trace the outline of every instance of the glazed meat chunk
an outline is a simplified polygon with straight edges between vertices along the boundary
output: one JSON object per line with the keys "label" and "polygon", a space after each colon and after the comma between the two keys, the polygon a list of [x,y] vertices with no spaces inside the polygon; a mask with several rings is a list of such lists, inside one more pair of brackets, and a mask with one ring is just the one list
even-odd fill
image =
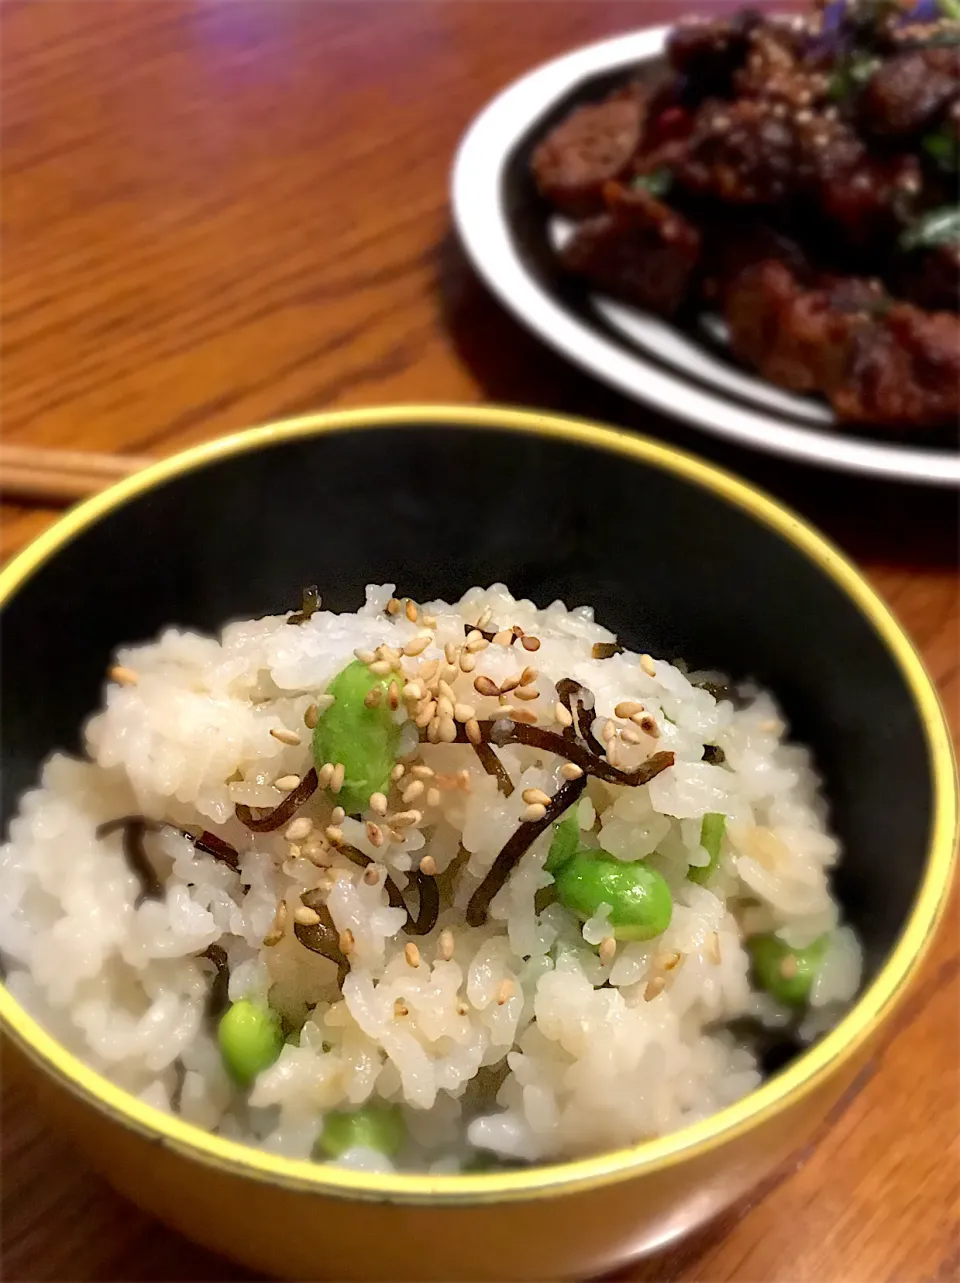
{"label": "glazed meat chunk", "polygon": [[627,172],[640,141],[645,114],[644,95],[639,91],[632,90],[612,97],[603,103],[579,107],[536,148],[530,163],[540,192],[563,212],[575,218],[585,217],[603,209],[602,189],[605,183],[620,177]]}

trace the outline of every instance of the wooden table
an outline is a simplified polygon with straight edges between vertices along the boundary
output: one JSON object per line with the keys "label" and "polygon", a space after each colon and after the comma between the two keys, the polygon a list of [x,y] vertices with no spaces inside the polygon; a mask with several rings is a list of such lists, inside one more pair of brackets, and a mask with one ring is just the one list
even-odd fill
{"label": "wooden table", "polygon": [[[733,451],[628,403],[572,371],[519,328],[485,293],[457,248],[447,204],[448,169],[458,136],[489,96],[528,67],[576,44],[677,14],[669,0],[496,3],[492,0],[7,0],[3,5],[3,430],[7,442],[160,454],[248,424],[315,409],[395,401],[500,401],[540,406],[642,428],[712,457],[770,488],[822,526],[863,565],[915,637],[955,719],[958,701],[957,508],[951,495],[860,482]],[[958,1277],[958,941],[954,914],[888,1040],[813,1144],[723,1222],[624,1275],[631,1279],[929,1283]],[[154,1223],[108,1189],[37,1116],[30,1098],[8,1082],[2,1096],[3,1276],[31,1280],[227,1279],[240,1273]],[[52,510],[4,506],[1,551],[9,555],[56,518]]]}

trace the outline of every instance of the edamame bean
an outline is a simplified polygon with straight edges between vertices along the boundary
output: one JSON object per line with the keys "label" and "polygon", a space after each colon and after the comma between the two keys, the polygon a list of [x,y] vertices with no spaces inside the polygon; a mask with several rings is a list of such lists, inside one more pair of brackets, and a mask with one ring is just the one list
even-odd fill
{"label": "edamame bean", "polygon": [[554,825],[553,834],[547,858],[544,867],[547,872],[554,873],[580,850],[580,828],[575,811],[568,814]]}
{"label": "edamame bean", "polygon": [[746,943],[752,959],[754,976],[758,984],[779,1002],[791,1006],[802,1006],[808,1001],[810,990],[825,955],[829,937],[822,936],[803,949],[792,948],[774,933],[751,937]]}
{"label": "edamame bean", "polygon": [[382,1103],[369,1103],[353,1111],[332,1111],[325,1116],[322,1130],[314,1149],[314,1157],[335,1159],[351,1148],[362,1147],[377,1151],[389,1157],[395,1156],[406,1138],[406,1126],[399,1106]]}
{"label": "edamame bean", "polygon": [[596,913],[602,903],[610,904],[609,922],[614,937],[619,940],[647,940],[661,934],[668,927],[672,914],[672,896],[663,876],[642,861],[624,862],[601,850],[581,851],[566,861],[554,874],[558,901],[584,920]]}
{"label": "edamame bean", "polygon": [[688,870],[687,879],[702,885],[706,884],[714,874],[719,864],[720,851],[726,823],[726,816],[721,813],[709,813],[704,815],[701,826],[700,842],[710,857],[708,865],[697,866],[691,865]]}
{"label": "edamame bean", "polygon": [[221,1018],[218,1028],[218,1041],[223,1062],[230,1076],[241,1086],[249,1086],[258,1074],[275,1062],[283,1046],[283,1035],[279,1016],[268,1007],[241,1000],[231,1005]]}
{"label": "edamame bean", "polygon": [[[335,677],[328,690],[335,702],[320,715],[313,734],[312,751],[318,770],[327,762],[344,765],[344,783],[336,799],[349,815],[358,814],[367,808],[372,792],[388,792],[391,772],[395,764],[400,730],[389,709],[388,693],[391,682],[402,685],[403,677],[393,672],[382,677],[372,673],[364,662],[353,661]],[[372,690],[380,692],[377,702],[371,706],[364,702]]]}

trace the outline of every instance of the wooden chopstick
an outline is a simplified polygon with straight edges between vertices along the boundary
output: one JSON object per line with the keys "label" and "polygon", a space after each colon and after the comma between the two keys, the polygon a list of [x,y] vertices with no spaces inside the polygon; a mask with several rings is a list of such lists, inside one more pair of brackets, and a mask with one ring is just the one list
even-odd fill
{"label": "wooden chopstick", "polygon": [[52,448],[0,444],[0,496],[4,499],[30,500],[58,506],[90,496],[141,469],[154,461],[147,457],[64,450]]}

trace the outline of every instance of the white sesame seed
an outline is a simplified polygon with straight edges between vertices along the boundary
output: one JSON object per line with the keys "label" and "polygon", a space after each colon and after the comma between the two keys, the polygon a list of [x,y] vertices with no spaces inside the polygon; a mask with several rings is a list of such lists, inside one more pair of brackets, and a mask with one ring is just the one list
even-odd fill
{"label": "white sesame seed", "polygon": [[439,718],[438,738],[439,742],[446,743],[455,743],[457,736],[456,725],[452,716],[448,716],[444,715]]}
{"label": "white sesame seed", "polygon": [[459,664],[460,670],[464,673],[470,673],[476,668],[476,655],[464,651],[460,657]]}
{"label": "white sesame seed", "polygon": [[436,715],[440,718],[453,718],[454,704],[452,700],[445,695],[441,695],[437,701],[437,706]]}
{"label": "white sesame seed", "polygon": [[115,665],[108,670],[108,678],[112,681],[120,685],[125,686],[136,685],[139,681],[139,675],[137,671],[129,667],[121,665]]}
{"label": "white sesame seed", "polygon": [[476,712],[473,706],[465,703],[458,702],[454,704],[453,713],[454,717],[457,722],[465,723],[476,718]]}
{"label": "white sesame seed", "polygon": [[325,828],[324,835],[327,841],[333,846],[339,845],[343,840],[343,832],[338,826],[330,825]]}
{"label": "white sesame seed", "polygon": [[318,772],[318,787],[323,790],[329,786],[334,770],[333,764],[328,762],[323,765]]}
{"label": "white sesame seed", "polygon": [[453,956],[455,948],[455,942],[453,934],[451,930],[444,928],[439,935],[437,945],[437,957],[441,960],[446,961],[450,960]]}
{"label": "white sesame seed", "polygon": [[419,675],[424,682],[429,683],[435,678],[438,671],[440,662],[437,658],[421,663]]}
{"label": "white sesame seed", "polygon": [[305,726],[311,730],[315,728],[319,720],[319,709],[317,703],[311,703],[304,712],[303,719]]}
{"label": "white sesame seed", "polygon": [[400,828],[419,825],[422,820],[422,812],[416,809],[412,809],[395,813],[388,817],[388,822],[396,828]]}
{"label": "white sesame seed", "polygon": [[665,988],[665,979],[661,976],[656,976],[646,984],[643,996],[645,1001],[649,1002],[656,998]]}
{"label": "white sesame seed", "polygon": [[486,607],[481,614],[477,621],[476,626],[477,630],[483,630],[490,621],[492,614],[492,610],[490,607]]}
{"label": "white sesame seed", "polygon": [[433,787],[428,789],[426,796],[426,806],[434,808],[439,806],[441,802],[441,794],[438,788]]}
{"label": "white sesame seed", "polygon": [[284,832],[285,839],[289,842],[296,842],[301,841],[309,836],[313,830],[313,820],[308,817],[297,817],[288,824]]}
{"label": "white sesame seed", "polygon": [[459,655],[459,649],[454,642],[448,641],[444,646],[444,654],[447,664],[452,665],[456,665]]}
{"label": "white sesame seed", "polygon": [[611,936],[607,936],[601,941],[598,952],[601,963],[605,966],[609,966],[613,961],[616,954],[617,946],[615,938]]}
{"label": "white sesame seed", "polygon": [[381,701],[383,693],[381,687],[377,686],[370,689],[364,697],[364,705],[369,708],[373,708],[378,707]]}
{"label": "white sesame seed", "polygon": [[294,919],[298,924],[305,925],[315,925],[320,922],[320,915],[313,909],[305,905],[301,904],[294,911]]}
{"label": "white sesame seed", "polygon": [[457,664],[448,665],[444,663],[439,666],[438,673],[438,685],[440,681],[452,681],[458,677],[459,671]]}
{"label": "white sesame seed", "polygon": [[616,738],[612,738],[606,745],[606,754],[607,760],[610,766],[618,769],[620,765],[620,759],[619,744]]}
{"label": "white sesame seed", "polygon": [[482,740],[482,733],[479,723],[475,717],[471,717],[464,722],[465,732],[468,739],[474,745],[479,744]]}
{"label": "white sesame seed", "polygon": [[513,692],[514,697],[522,701],[533,701],[538,699],[540,694],[538,690],[534,687],[521,685]]}
{"label": "white sesame seed", "polygon": [[557,702],[554,708],[554,718],[562,727],[572,727],[573,719],[571,712],[561,703]]}
{"label": "white sesame seed", "polygon": [[330,822],[331,824],[336,826],[341,824],[345,818],[345,809],[341,806],[336,806],[331,813]]}
{"label": "white sesame seed", "polygon": [[583,769],[574,763],[566,762],[561,766],[560,771],[561,776],[566,780],[570,781],[580,778],[583,773]]}
{"label": "white sesame seed", "polygon": [[419,869],[425,875],[431,877],[435,877],[437,873],[437,866],[434,857],[426,854],[420,861]]}
{"label": "white sesame seed", "polygon": [[403,604],[397,598],[393,597],[388,602],[385,608],[387,614],[392,615],[398,614]]}
{"label": "white sesame seed", "polygon": [[274,782],[274,786],[280,790],[286,792],[290,792],[297,788],[301,782],[300,776],[293,774],[288,774],[277,778]]}
{"label": "white sesame seed", "polygon": [[622,701],[615,706],[615,716],[622,718],[629,718],[637,713],[643,712],[644,708],[643,704],[636,701]]}
{"label": "white sesame seed", "polygon": [[421,729],[427,726],[434,719],[437,709],[437,702],[434,700],[430,700],[418,711],[415,719],[415,725]]}
{"label": "white sesame seed", "polygon": [[278,904],[272,924],[262,942],[267,947],[271,947],[279,943],[283,936],[288,914],[287,903],[282,899]]}
{"label": "white sesame seed", "polygon": [[640,666],[644,673],[651,677],[656,676],[656,667],[653,659],[649,654],[645,653],[640,656]]}
{"label": "white sesame seed", "polygon": [[616,734],[616,727],[609,719],[605,721],[601,731],[601,739],[605,742],[609,742],[613,740]]}
{"label": "white sesame seed", "polygon": [[520,679],[519,675],[514,675],[504,678],[499,685],[499,694],[504,695],[514,691],[520,686]]}
{"label": "white sesame seed", "polygon": [[377,824],[372,821],[367,821],[365,826],[367,838],[374,847],[378,848],[383,845],[384,839],[384,835],[382,830]]}
{"label": "white sesame seed", "polygon": [[301,738],[297,733],[283,727],[278,728],[270,728],[270,735],[282,743],[291,746],[299,746],[301,743]]}
{"label": "white sesame seed", "polygon": [[404,790],[401,795],[401,800],[404,805],[408,805],[414,801],[425,792],[426,785],[423,781],[414,779]]}
{"label": "white sesame seed", "polygon": [[540,820],[546,815],[546,806],[540,803],[535,803],[527,806],[519,818],[524,822],[535,822]]}
{"label": "white sesame seed", "polygon": [[439,743],[439,735],[440,721],[439,717],[434,716],[427,727],[426,733],[428,742],[434,744]]}
{"label": "white sesame seed", "polygon": [[[371,864],[366,867],[362,876],[363,882],[368,885],[375,885],[379,882],[381,873],[380,865]],[[382,841],[382,833],[381,835],[381,843]]]}
{"label": "white sesame seed", "polygon": [[426,780],[434,778],[436,773],[430,766],[423,764],[417,764],[411,767],[410,773],[416,778]]}
{"label": "white sesame seed", "polygon": [[625,744],[635,745],[641,742],[641,738],[636,732],[629,728],[623,728],[620,732],[620,737]]}
{"label": "white sesame seed", "polygon": [[421,621],[425,627],[432,628],[436,628],[437,624],[437,620],[435,616],[431,615],[424,615],[421,616]]}
{"label": "white sesame seed", "polygon": [[408,642],[403,648],[403,655],[413,657],[420,655],[431,644],[432,638],[429,634],[420,635]]}
{"label": "white sesame seed", "polygon": [[487,648],[490,644],[488,640],[478,633],[474,633],[466,643],[464,649],[471,654],[476,654]]}
{"label": "white sesame seed", "polygon": [[308,841],[301,849],[301,855],[319,868],[328,868],[333,862],[333,857],[328,845],[319,841]]}
{"label": "white sesame seed", "polygon": [[527,686],[533,684],[536,680],[538,676],[538,670],[531,666],[527,666],[523,670],[520,676],[519,681],[520,686]]}
{"label": "white sesame seed", "polygon": [[351,929],[347,928],[340,932],[339,941],[340,950],[345,956],[349,956],[354,950],[355,946],[355,936]]}
{"label": "white sesame seed", "polygon": [[523,708],[519,709],[511,707],[507,715],[515,721],[530,725],[536,724],[537,720],[537,716],[534,711]]}
{"label": "white sesame seed", "polygon": [[521,794],[523,801],[531,805],[535,805],[539,804],[545,808],[549,804],[551,800],[550,796],[541,789],[537,788],[528,788],[523,790]]}
{"label": "white sesame seed", "polygon": [[377,660],[369,665],[369,669],[372,674],[379,676],[387,676],[391,670],[391,665],[389,661],[385,660]]}
{"label": "white sesame seed", "polygon": [[345,768],[343,763],[337,763],[334,768],[330,783],[330,791],[337,795],[342,789],[345,777]]}
{"label": "white sesame seed", "polygon": [[714,930],[709,935],[706,942],[707,954],[708,959],[715,965],[719,965],[722,960],[720,937],[718,932]]}
{"label": "white sesame seed", "polygon": [[420,956],[418,946],[412,942],[407,942],[404,947],[404,958],[408,965],[412,967],[418,967],[420,960]]}
{"label": "white sesame seed", "polygon": [[370,665],[376,661],[376,655],[374,651],[364,648],[357,648],[353,652],[357,660],[365,664]]}
{"label": "white sesame seed", "polygon": [[401,778],[405,772],[406,768],[403,763],[398,763],[393,769],[391,773],[391,779],[395,782]]}
{"label": "white sesame seed", "polygon": [[419,614],[418,606],[412,600],[407,599],[405,606],[405,610],[406,618],[411,622],[416,622]]}
{"label": "white sesame seed", "polygon": [[386,796],[380,792],[375,792],[370,795],[369,803],[370,809],[376,814],[382,816],[386,814],[388,807],[388,802]]}

